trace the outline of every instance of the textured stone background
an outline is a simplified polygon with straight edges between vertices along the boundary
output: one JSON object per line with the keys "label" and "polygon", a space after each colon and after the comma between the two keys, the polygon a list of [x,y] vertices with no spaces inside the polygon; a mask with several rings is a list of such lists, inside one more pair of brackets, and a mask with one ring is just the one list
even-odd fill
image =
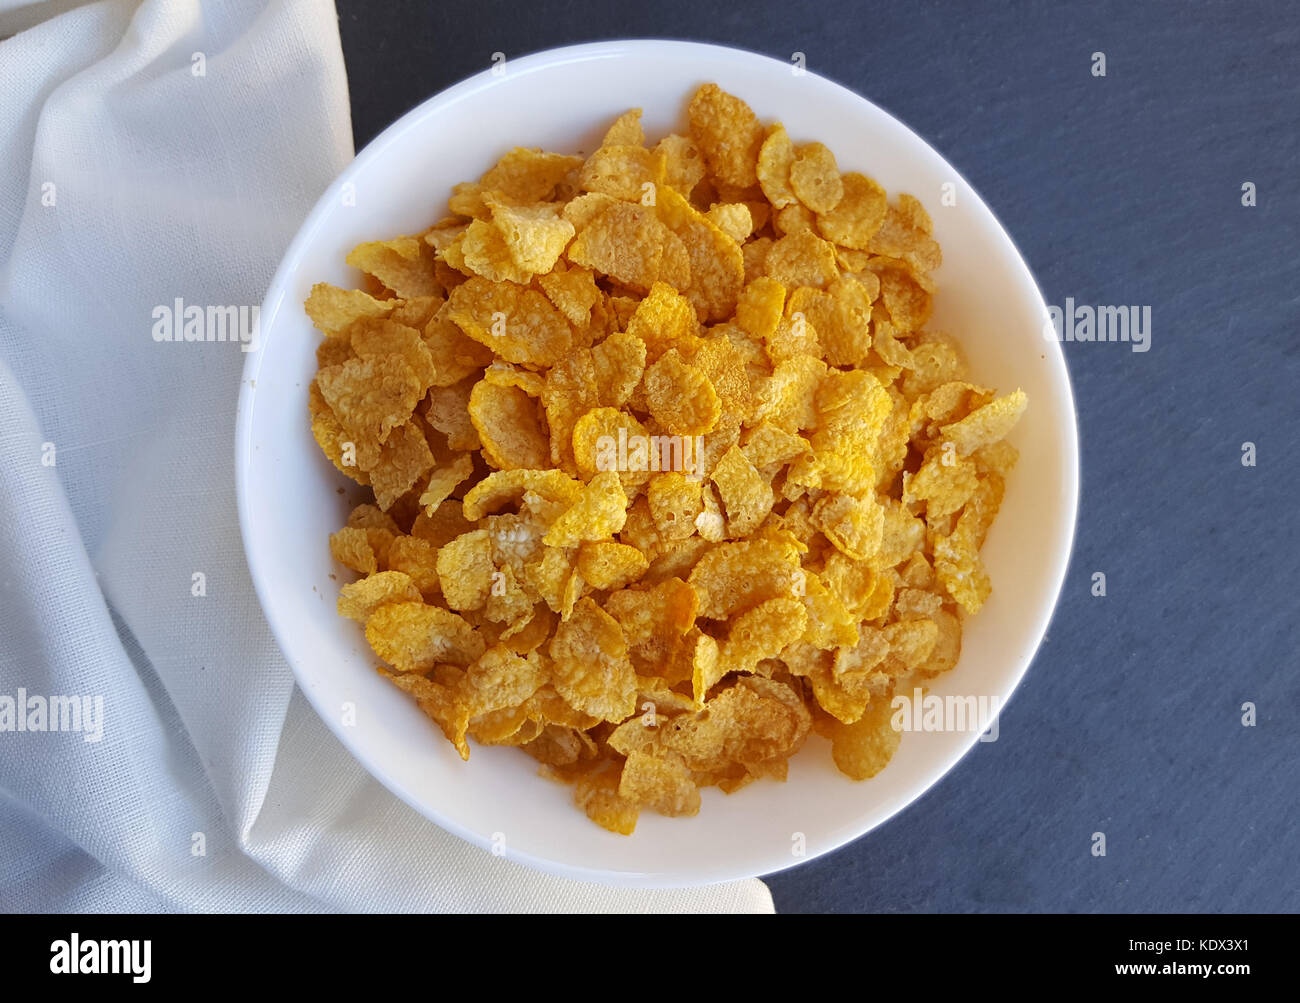
{"label": "textured stone background", "polygon": [[[1083,490],[1074,558],[1048,639],[1002,720],[999,741],[981,745],[923,799],[886,825],[837,853],[769,879],[780,911],[1295,911],[1300,908],[1300,829],[1296,828],[1298,733],[1297,404],[1300,387],[1300,76],[1296,62],[1300,17],[1288,4],[969,4],[861,2],[711,4],[670,0],[643,3],[338,2],[358,148],[414,104],[487,65],[494,50],[513,57],[553,46],[616,37],[676,37],[734,45],[785,59],[802,50],[811,69],[859,92],[912,126],[971,181],[1019,244],[1050,303],[1150,305],[1152,346],[1145,355],[1118,344],[1066,344],[1081,423]],[[1089,854],[1094,831],[1107,833],[1107,857]],[[1107,574],[1107,597],[1089,594],[1094,571]],[[1241,706],[1256,703],[1258,726],[1243,728]],[[1257,185],[1257,207],[1240,204],[1245,181]],[[1106,55],[1106,78],[1090,74],[1095,50]],[[1240,462],[1246,440],[1257,444],[1257,467]]]}

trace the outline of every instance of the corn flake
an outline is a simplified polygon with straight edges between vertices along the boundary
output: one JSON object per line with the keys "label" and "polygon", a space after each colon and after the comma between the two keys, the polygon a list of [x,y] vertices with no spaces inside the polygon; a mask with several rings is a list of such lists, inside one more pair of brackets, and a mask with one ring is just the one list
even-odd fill
{"label": "corn flake", "polygon": [[1027,407],[1022,390],[1003,395],[972,382],[956,339],[929,326],[942,286],[932,221],[920,201],[841,168],[821,142],[794,145],[780,122],[765,126],[742,100],[706,83],[689,100],[688,133],[647,140],[639,108],[617,117],[589,157],[515,147],[477,180],[453,186],[447,216],[413,235],[361,243],[346,258],[366,274],[360,290],[314,285],[304,307],[322,335],[307,396],[313,437],[334,467],[368,491],[329,542],[333,558],[362,577],[339,588],[338,613],[359,622],[391,683],[410,695],[464,759],[470,742],[522,748],[548,777],[574,785],[574,803],[607,831],[630,835],[643,808],[672,816],[696,814],[704,785],[732,793],[756,781],[787,779],[789,761],[813,728],[829,739],[835,766],[855,780],[878,775],[898,747],[889,698],[957,665],[963,618],[979,611],[992,587],[980,554],[1018,457],[1006,438]]}

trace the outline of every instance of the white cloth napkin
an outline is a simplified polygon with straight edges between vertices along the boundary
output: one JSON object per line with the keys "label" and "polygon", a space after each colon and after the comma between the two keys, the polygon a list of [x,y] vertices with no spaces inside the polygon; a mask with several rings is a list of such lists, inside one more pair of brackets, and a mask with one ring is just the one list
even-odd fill
{"label": "white cloth napkin", "polygon": [[[165,0],[5,5],[1,2],[0,63],[0,630],[0,729],[4,729],[5,697],[90,696],[82,731],[0,730],[0,907],[6,911],[193,910],[576,910],[771,911],[770,893],[758,880],[692,890],[631,892],[545,877],[459,841],[424,820],[373,781],[328,732],[300,694],[264,623],[249,581],[237,527],[233,481],[233,421],[243,355],[237,343],[155,343],[153,309],[181,298],[192,304],[257,304],[284,249],[314,200],[352,155],[348,97],[335,11],[327,0],[260,3]],[[89,732],[95,697],[102,697],[102,739]],[[207,595],[193,595],[199,572]]]}

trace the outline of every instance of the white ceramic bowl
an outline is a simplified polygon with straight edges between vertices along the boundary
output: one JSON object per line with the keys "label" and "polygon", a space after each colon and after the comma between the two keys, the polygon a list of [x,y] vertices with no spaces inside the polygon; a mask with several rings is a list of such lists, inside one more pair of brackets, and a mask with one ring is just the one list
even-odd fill
{"label": "white ceramic bowl", "polygon": [[[709,45],[649,40],[583,44],[509,61],[500,77],[486,71],[424,102],[375,139],[323,195],[295,238],[269,288],[261,316],[261,348],[248,358],[239,404],[236,465],[240,519],[252,577],[268,621],[306,696],[341,741],[377,779],[431,821],[485,848],[503,838],[508,856],[551,873],[610,883],[646,886],[691,885],[771,873],[835,849],[875,827],[913,801],[957,763],[978,737],[970,732],[910,733],[883,774],[860,784],[835,771],[827,743],[814,735],[791,763],[788,783],[757,782],[730,797],[708,788],[698,817],[670,819],[646,811],[631,838],[605,832],[573,806],[570,789],[537,777],[535,761],[513,749],[476,747],[465,764],[410,700],[378,675],[360,628],[335,614],[337,588],[348,575],[332,562],[326,543],[356,498],[314,444],[305,407],[318,339],[301,306],[313,282],[350,285],[360,277],[343,264],[346,252],[361,240],[420,230],[442,214],[451,184],[476,177],[512,146],[536,146],[563,152],[590,151],[617,113],[642,106],[648,136],[684,129],[684,105],[699,83],[714,81],[749,102],[762,121],[783,120],[795,142],[822,140],[834,150],[842,169],[868,172],[890,191],[915,193],[930,209],[943,251],[933,325],[960,337],[977,381],[1006,391],[1022,386],[1031,404],[1011,438],[1022,454],[984,551],[995,592],[981,613],[967,624],[960,664],[933,686],[936,694],[993,695],[1005,702],[1023,675],[1047,627],[1067,565],[1077,508],[1077,445],[1074,408],[1062,351],[1040,335],[1048,312],[1028,268],[995,217],[960,175],[909,129],[865,99],[831,82],[761,55]],[[940,206],[941,185],[955,184],[956,206]],[[358,707],[355,726],[341,724],[346,701]]]}

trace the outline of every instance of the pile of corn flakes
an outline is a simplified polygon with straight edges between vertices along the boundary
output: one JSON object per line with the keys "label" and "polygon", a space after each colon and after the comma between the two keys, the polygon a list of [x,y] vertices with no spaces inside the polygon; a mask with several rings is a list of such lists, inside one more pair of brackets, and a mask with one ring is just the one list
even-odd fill
{"label": "pile of corn flakes", "polygon": [[338,612],[359,622],[392,684],[409,693],[466,760],[470,743],[517,746],[574,789],[576,803],[600,826],[631,834],[641,809],[684,816],[698,812],[703,785],[732,792],[758,778],[785,779],[788,761],[813,730],[828,738],[837,768],[856,780],[872,777],[888,763],[901,738],[889,723],[892,690],[952,669],[959,655],[962,617],[979,611],[991,588],[978,555],[1017,453],[1005,440],[1027,400],[970,383],[956,342],[927,326],[940,250],[921,202],[840,167],[822,143],[794,144],[781,123],[764,126],[744,102],[709,83],[689,101],[689,130],[647,145],[637,109],[620,116],[588,158],[514,148],[477,181],[454,187],[447,217],[420,234],[360,244],[346,259],[366,276],[362,290],[315,285],[305,308],[324,336],[309,400],[314,437],[339,470],[374,493],[329,541],[335,558],[362,577],[340,589]]}

